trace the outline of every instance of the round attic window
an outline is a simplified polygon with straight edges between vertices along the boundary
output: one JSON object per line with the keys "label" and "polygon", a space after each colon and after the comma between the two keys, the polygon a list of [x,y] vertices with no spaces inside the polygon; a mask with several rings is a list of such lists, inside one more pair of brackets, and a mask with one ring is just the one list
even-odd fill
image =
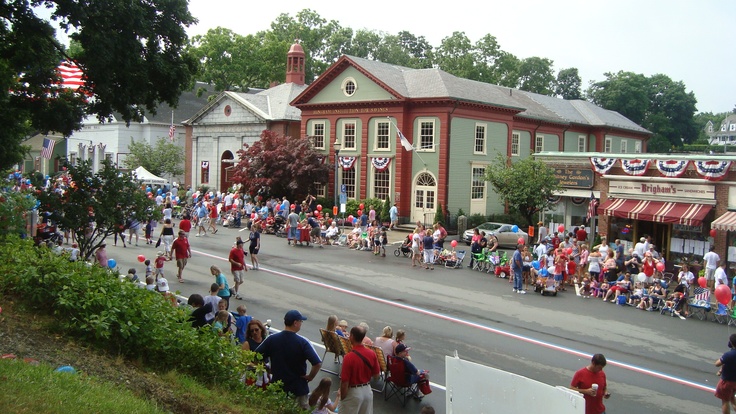
{"label": "round attic window", "polygon": [[230,116],[232,112],[231,106],[230,105],[226,105],[224,108],[224,112],[225,116]]}
{"label": "round attic window", "polygon": [[342,87],[343,93],[347,96],[353,96],[357,89],[357,85],[355,79],[351,78],[346,78],[343,82]]}

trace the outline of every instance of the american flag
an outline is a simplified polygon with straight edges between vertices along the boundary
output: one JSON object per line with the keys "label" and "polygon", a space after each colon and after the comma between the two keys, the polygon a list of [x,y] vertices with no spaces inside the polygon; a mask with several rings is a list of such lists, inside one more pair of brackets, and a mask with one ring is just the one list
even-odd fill
{"label": "american flag", "polygon": [[590,221],[593,217],[597,216],[597,211],[598,201],[595,197],[594,193],[592,191],[590,199],[586,219],[586,221]]}
{"label": "american flag", "polygon": [[48,138],[44,138],[43,145],[41,152],[41,157],[48,159],[51,159],[53,152],[55,144],[55,140]]}
{"label": "american flag", "polygon": [[710,291],[708,288],[696,287],[694,290],[694,302],[698,302],[702,300],[702,301],[709,302],[710,300]]}
{"label": "american flag", "polygon": [[75,90],[82,86],[84,86],[85,82],[83,79],[84,74],[82,70],[81,70],[75,62],[64,61],[56,68],[62,78],[62,82],[61,86],[64,88],[73,89]]}
{"label": "american flag", "polygon": [[170,127],[169,132],[169,140],[173,142],[176,130],[176,126],[172,124]]}

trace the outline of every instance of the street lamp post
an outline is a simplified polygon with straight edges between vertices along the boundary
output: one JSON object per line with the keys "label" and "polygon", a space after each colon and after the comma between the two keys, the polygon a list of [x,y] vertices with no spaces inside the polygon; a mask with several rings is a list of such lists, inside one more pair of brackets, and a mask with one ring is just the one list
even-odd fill
{"label": "street lamp post", "polygon": [[339,183],[338,179],[339,165],[339,153],[341,146],[340,140],[336,138],[336,139],[333,145],[335,152],[335,161],[334,184],[335,182],[334,189],[334,195],[335,203],[334,205],[338,207],[339,212]]}

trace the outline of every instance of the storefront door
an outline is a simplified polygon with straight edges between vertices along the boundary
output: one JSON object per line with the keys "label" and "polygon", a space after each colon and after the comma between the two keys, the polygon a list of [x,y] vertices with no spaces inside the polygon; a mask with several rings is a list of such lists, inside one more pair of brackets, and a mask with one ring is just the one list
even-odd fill
{"label": "storefront door", "polygon": [[428,172],[422,172],[417,177],[414,183],[412,217],[412,222],[420,221],[426,225],[433,223],[436,211],[437,193],[437,186],[435,178]]}

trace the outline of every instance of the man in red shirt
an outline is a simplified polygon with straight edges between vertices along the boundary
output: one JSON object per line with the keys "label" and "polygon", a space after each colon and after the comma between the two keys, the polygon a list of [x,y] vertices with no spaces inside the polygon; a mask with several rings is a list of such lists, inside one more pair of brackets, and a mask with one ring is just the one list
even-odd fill
{"label": "man in red shirt", "polygon": [[185,214],[179,224],[180,231],[184,231],[188,239],[188,237],[191,230],[192,224],[190,220],[190,216],[187,214]]}
{"label": "man in red shirt", "polygon": [[362,342],[366,334],[366,329],[360,326],[354,326],[350,332],[350,339],[353,350],[345,355],[341,370],[340,394],[341,398],[338,411],[342,413],[373,413],[373,393],[370,384],[371,379],[378,378],[380,370],[376,354],[371,350],[364,347]]}
{"label": "man in red shirt", "polygon": [[579,244],[582,244],[587,242],[588,235],[586,231],[584,226],[581,225],[578,229],[575,235],[576,238]]}
{"label": "man in red shirt", "polygon": [[611,396],[607,389],[606,374],[602,371],[607,362],[603,354],[594,354],[589,365],[577,371],[573,376],[570,387],[572,390],[582,393],[585,400],[585,414],[600,414],[605,413],[605,406],[602,399],[607,399]]}
{"label": "man in red shirt", "polygon": [[[212,231],[212,234],[216,234],[218,229],[217,228],[218,208],[218,204],[215,199],[209,204],[208,208],[209,212],[210,222],[208,229]],[[205,235],[206,233],[208,231],[205,231]]]}
{"label": "man in red shirt", "polygon": [[236,246],[232,248],[229,254],[229,261],[231,265],[231,271],[234,278],[234,282],[235,299],[243,299],[239,293],[239,286],[244,282],[244,272],[248,270],[244,261],[245,257],[245,253],[243,250],[243,246],[244,242],[239,238],[237,239]]}
{"label": "man in red shirt", "polygon": [[179,283],[183,282],[182,273],[187,263],[187,259],[191,257],[191,251],[189,242],[184,231],[180,230],[178,233],[178,238],[173,242],[172,246],[172,250],[175,256],[177,264],[178,271],[177,275]]}

